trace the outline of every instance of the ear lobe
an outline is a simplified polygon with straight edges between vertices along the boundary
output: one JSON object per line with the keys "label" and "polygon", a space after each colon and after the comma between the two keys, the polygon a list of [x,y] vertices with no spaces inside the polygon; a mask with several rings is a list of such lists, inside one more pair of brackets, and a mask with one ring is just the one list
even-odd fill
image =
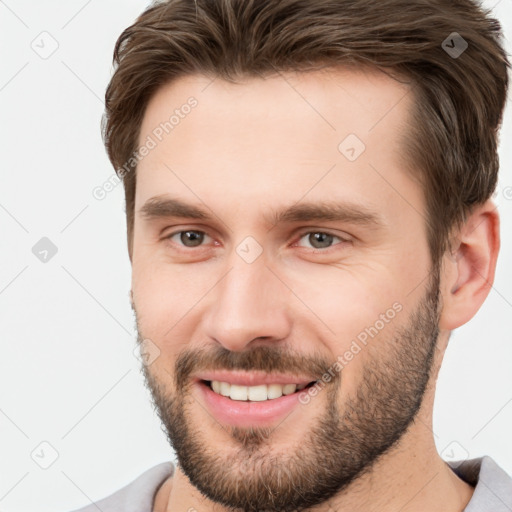
{"label": "ear lobe", "polygon": [[500,242],[499,227],[499,216],[492,201],[488,201],[476,208],[468,218],[458,233],[457,237],[457,248],[445,257],[441,287],[443,298],[443,310],[441,314],[440,329],[451,330],[457,328],[469,321],[476,313],[488,295],[494,281],[495,271]]}

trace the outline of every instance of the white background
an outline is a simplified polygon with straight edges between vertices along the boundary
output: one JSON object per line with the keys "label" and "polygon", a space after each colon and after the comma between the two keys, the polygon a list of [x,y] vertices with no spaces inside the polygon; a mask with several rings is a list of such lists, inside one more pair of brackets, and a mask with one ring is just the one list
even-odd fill
{"label": "white background", "polygon": [[[127,254],[123,190],[121,184],[101,202],[93,197],[92,190],[114,174],[99,136],[104,91],[111,75],[112,50],[118,36],[148,4],[141,0],[76,1],[0,1],[0,103],[1,107],[0,276],[1,353],[0,358],[0,511],[69,511],[113,492],[156,463],[175,459],[150,404],[133,350],[135,346],[134,321],[129,303],[130,266]],[[434,433],[438,449],[446,459],[491,455],[507,472],[512,473],[512,343],[508,320],[512,317],[512,200],[505,198],[504,188],[512,186],[512,114],[509,103],[501,138],[501,177],[496,198],[502,218],[502,248],[494,288],[478,315],[452,337],[438,383]],[[503,24],[508,40],[512,33],[512,0],[486,2]],[[59,250],[46,264],[36,259],[31,248],[43,237],[48,237]],[[58,43],[58,49],[45,60],[31,48],[43,37],[47,49]],[[40,442],[48,441],[59,456],[48,469],[42,469],[31,456],[43,463],[51,461],[52,450]]]}

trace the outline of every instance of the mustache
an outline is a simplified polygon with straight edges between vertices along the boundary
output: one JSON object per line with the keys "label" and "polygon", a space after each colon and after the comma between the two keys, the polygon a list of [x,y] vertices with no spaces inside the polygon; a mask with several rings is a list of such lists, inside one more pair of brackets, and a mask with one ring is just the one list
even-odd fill
{"label": "mustache", "polygon": [[[184,349],[178,356],[175,363],[175,383],[176,389],[184,389],[190,382],[191,375],[203,371],[223,370],[234,371],[261,371],[267,373],[283,373],[311,375],[315,380],[319,380],[333,363],[317,352],[307,355],[293,349],[273,346],[258,346],[249,350],[237,352],[229,350],[222,346],[218,345],[210,348],[204,347]],[[341,378],[337,374],[335,379]]]}

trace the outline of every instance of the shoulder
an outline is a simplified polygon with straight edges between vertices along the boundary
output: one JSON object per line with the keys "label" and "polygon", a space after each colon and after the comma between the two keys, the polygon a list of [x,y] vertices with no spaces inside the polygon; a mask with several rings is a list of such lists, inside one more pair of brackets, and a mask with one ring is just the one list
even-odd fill
{"label": "shoulder", "polygon": [[159,488],[165,481],[170,476],[174,473],[174,464],[171,462],[164,462],[149,469],[142,474],[129,484],[108,496],[82,508],[72,511],[73,512],[98,512],[99,509],[103,512],[152,512],[154,496]]}
{"label": "shoulder", "polygon": [[502,512],[510,512],[512,509],[512,477],[508,474],[489,456],[482,456],[484,457],[449,463],[454,472],[461,478],[474,487],[474,493],[464,512],[479,512],[483,511]]}

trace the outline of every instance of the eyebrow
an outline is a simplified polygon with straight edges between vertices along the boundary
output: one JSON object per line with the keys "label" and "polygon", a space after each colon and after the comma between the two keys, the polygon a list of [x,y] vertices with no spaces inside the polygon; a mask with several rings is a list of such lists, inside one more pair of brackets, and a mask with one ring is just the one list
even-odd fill
{"label": "eyebrow", "polygon": [[180,200],[163,196],[156,196],[147,200],[144,205],[140,208],[139,213],[144,219],[149,220],[171,217],[179,217],[197,219],[210,219],[211,215],[204,210],[196,206],[188,204]]}
{"label": "eyebrow", "polygon": [[[338,221],[360,225],[372,228],[379,228],[385,225],[381,215],[364,206],[349,202],[323,202],[305,202],[297,203],[281,211],[271,211],[265,216],[265,220],[274,225],[281,223],[292,223],[312,221]],[[156,196],[147,200],[144,205],[140,208],[139,213],[144,220],[154,220],[175,217],[202,220],[213,220],[214,215],[202,207],[184,202],[178,199],[166,196]]]}

